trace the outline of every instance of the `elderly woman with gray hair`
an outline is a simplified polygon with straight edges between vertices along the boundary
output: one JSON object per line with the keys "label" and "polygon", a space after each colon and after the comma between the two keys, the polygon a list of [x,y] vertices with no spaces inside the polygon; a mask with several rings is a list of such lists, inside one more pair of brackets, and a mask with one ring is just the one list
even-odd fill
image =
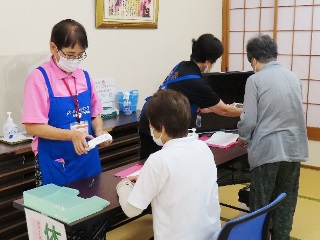
{"label": "elderly woman with gray hair", "polygon": [[250,210],[253,211],[266,205],[273,200],[282,192],[286,192],[288,196],[278,209],[275,210],[273,217],[273,226],[271,230],[271,238],[278,240],[289,240],[297,201],[300,171],[300,162],[308,161],[308,147],[305,118],[302,103],[302,92],[299,78],[295,74],[284,67],[276,61],[278,53],[276,42],[268,35],[260,35],[250,39],[246,45],[248,59],[255,73],[248,78],[246,85],[244,101],[244,107],[240,122],[238,124],[240,139],[240,143],[248,148],[248,155],[251,172],[250,199]]}

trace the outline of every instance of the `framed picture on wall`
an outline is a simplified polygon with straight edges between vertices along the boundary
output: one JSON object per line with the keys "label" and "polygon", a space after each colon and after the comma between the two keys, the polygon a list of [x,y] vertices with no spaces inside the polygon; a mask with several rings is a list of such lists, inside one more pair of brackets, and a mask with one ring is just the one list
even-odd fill
{"label": "framed picture on wall", "polygon": [[157,28],[158,18],[159,0],[96,0],[96,28],[146,28],[155,29]]}

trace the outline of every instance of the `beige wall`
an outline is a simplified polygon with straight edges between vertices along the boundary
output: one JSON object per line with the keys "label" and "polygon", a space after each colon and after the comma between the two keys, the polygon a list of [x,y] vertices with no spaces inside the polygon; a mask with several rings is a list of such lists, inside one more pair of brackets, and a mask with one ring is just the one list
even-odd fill
{"label": "beige wall", "polygon": [[[180,60],[188,59],[191,51],[191,39],[207,32],[212,33],[221,39],[222,33],[222,0],[159,0],[159,20],[158,29],[151,30],[109,29],[95,29],[95,0],[30,0],[26,1],[16,0],[2,0],[0,11],[0,126],[0,134],[2,134],[2,126],[5,121],[7,111],[12,111],[14,120],[19,125],[19,130],[23,130],[21,119],[22,98],[24,81],[31,70],[48,57],[50,32],[53,25],[64,18],[72,18],[82,23],[86,28],[89,40],[88,57],[82,65],[94,78],[109,77],[114,77],[119,91],[138,89],[140,93],[138,108],[142,106],[144,98],[154,92],[172,67]],[[310,151],[311,161],[306,164],[320,166],[319,157],[320,142],[310,142]],[[213,71],[220,71],[220,61],[214,67]]]}
{"label": "beige wall", "polygon": [[[95,0],[30,0],[26,1],[14,0],[2,0],[0,14],[0,28],[1,32],[0,49],[0,127],[5,123],[7,111],[12,111],[14,120],[22,131],[21,116],[23,86],[28,73],[48,56],[50,33],[54,24],[63,19],[70,18],[77,20],[84,25],[87,31],[89,43],[88,57],[82,64],[82,68],[87,69],[93,78],[114,77],[119,91],[138,89],[140,93],[138,108],[142,106],[144,98],[153,93],[164,79],[173,66],[179,61],[188,59],[191,51],[191,39],[196,38],[203,33],[209,32],[221,38],[222,3],[218,0],[201,0],[201,5],[198,0],[159,0],[159,16],[158,29],[95,29]],[[220,62],[215,67],[215,71],[220,71]]]}

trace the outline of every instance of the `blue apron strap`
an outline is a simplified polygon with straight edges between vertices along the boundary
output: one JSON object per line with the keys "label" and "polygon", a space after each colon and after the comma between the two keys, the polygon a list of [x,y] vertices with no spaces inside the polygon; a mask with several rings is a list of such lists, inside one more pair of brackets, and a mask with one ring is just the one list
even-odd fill
{"label": "blue apron strap", "polygon": [[152,96],[150,96],[146,98],[145,99],[146,102],[150,100]]}
{"label": "blue apron strap", "polygon": [[86,80],[88,89],[91,94],[91,84],[89,75],[87,71],[83,70]]}
{"label": "blue apron strap", "polygon": [[39,66],[37,69],[41,71],[41,72],[44,77],[48,90],[50,98],[53,98],[54,96],[52,88],[47,74],[43,67]]}
{"label": "blue apron strap", "polygon": [[[170,74],[165,81],[159,88],[159,89],[163,90],[167,89],[168,84],[185,80],[192,79],[200,79],[201,77],[201,76],[193,74],[183,76],[172,79],[173,74],[175,73],[178,67],[181,63],[181,62],[174,67]],[[198,105],[194,104],[193,104],[190,106],[191,110],[191,114],[194,115],[197,111],[198,107],[199,109]],[[144,109],[148,100],[150,100],[151,96],[150,96],[145,99],[145,101],[146,101],[142,109],[142,113]]]}
{"label": "blue apron strap", "polygon": [[179,82],[180,81],[190,79],[197,79],[202,78],[198,75],[184,75],[186,76],[179,77],[171,80],[169,83]]}
{"label": "blue apron strap", "polygon": [[166,79],[168,80],[164,83],[165,84],[161,86],[161,89],[167,89],[168,84],[171,84],[172,83],[181,81],[189,79],[198,79],[202,77],[198,75],[186,75],[184,76],[179,77],[172,79]]}
{"label": "blue apron strap", "polygon": [[176,70],[181,63],[180,61],[173,69],[170,73],[169,75],[163,83],[159,88],[160,89],[167,89],[167,85],[168,81],[172,78],[173,74],[177,71]]}
{"label": "blue apron strap", "polygon": [[177,64],[173,69],[167,79],[171,79],[172,75],[176,72],[176,70],[181,63],[181,62]]}
{"label": "blue apron strap", "polygon": [[191,79],[196,79],[201,78],[201,76],[192,74],[179,77],[172,79],[173,74],[175,73],[178,67],[181,63],[181,62],[177,64],[172,71],[165,81],[159,88],[160,89],[167,89],[168,84],[184,80]]}

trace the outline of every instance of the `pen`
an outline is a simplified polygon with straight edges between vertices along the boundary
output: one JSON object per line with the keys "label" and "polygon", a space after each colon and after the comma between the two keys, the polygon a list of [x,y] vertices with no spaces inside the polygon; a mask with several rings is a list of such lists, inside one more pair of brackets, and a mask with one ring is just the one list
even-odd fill
{"label": "pen", "polygon": [[89,188],[93,188],[92,187],[94,183],[95,179],[92,179],[92,181],[89,185]]}

